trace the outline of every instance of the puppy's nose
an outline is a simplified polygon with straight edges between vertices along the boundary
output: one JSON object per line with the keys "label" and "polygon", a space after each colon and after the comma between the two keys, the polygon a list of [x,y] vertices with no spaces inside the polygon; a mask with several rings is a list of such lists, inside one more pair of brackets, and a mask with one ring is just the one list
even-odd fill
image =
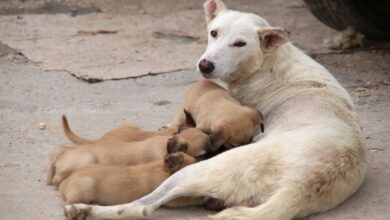
{"label": "puppy's nose", "polygon": [[215,68],[213,63],[209,61],[206,59],[202,59],[199,63],[199,70],[203,73],[207,74],[211,73],[214,69]]}

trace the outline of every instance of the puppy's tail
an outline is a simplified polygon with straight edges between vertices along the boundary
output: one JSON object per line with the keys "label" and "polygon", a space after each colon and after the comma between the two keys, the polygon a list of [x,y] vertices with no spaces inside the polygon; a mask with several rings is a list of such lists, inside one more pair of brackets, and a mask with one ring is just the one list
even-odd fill
{"label": "puppy's tail", "polygon": [[73,143],[78,144],[87,144],[92,143],[95,141],[86,139],[80,137],[73,133],[69,126],[68,121],[65,115],[63,115],[62,118],[62,123],[65,135],[66,135],[68,139],[72,141]]}
{"label": "puppy's tail", "polygon": [[51,155],[49,168],[48,170],[47,181],[47,185],[53,185],[53,179],[55,175],[56,171],[55,166],[55,164],[58,158],[65,152],[66,148],[65,146],[58,146],[53,152]]}

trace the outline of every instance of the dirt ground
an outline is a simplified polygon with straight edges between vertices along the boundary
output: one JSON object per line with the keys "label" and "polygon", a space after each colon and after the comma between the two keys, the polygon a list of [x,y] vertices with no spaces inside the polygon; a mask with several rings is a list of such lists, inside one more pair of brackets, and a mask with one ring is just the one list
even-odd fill
{"label": "dirt ground", "polygon": [[[61,114],[67,114],[74,132],[86,137],[97,137],[109,129],[126,122],[135,123],[146,129],[156,129],[169,122],[188,87],[200,77],[193,67],[205,47],[206,39],[204,18],[202,10],[203,1],[167,0],[157,1],[143,0],[9,0],[0,2],[0,208],[0,218],[8,220],[29,219],[63,219],[62,210],[63,204],[57,191],[45,184],[49,153],[55,145],[71,143],[64,137],[60,124]],[[390,219],[390,189],[390,145],[390,44],[370,42],[363,48],[338,52],[329,50],[321,46],[323,40],[332,36],[336,32],[319,23],[307,10],[301,1],[265,0],[247,0],[241,1],[225,0],[229,8],[254,12],[264,17],[276,26],[286,27],[291,33],[291,41],[297,45],[330,70],[351,94],[361,116],[370,164],[366,179],[357,193],[340,206],[326,213],[310,216],[305,219],[322,220],[334,219],[343,220]],[[206,219],[209,213],[200,208],[190,207],[181,209],[159,209],[152,219],[170,220],[177,219]],[[46,129],[38,129],[38,123],[46,123]],[[98,31],[105,30],[110,32],[105,34]]]}

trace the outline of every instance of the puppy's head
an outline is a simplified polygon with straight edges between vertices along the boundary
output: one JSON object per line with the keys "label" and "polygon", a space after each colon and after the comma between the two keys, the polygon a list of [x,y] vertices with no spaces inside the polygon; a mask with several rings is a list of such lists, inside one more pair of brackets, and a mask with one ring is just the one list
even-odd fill
{"label": "puppy's head", "polygon": [[170,154],[166,156],[164,160],[165,162],[166,167],[172,172],[176,172],[176,171],[181,169],[184,168],[184,167],[197,162],[197,160],[193,157],[184,153],[179,152],[175,152],[177,153]]}
{"label": "puppy's head", "polygon": [[212,151],[217,151],[223,144],[227,149],[251,143],[256,131],[256,127],[260,126],[262,132],[264,132],[263,117],[260,112],[248,107],[242,107],[241,113],[239,114],[221,119],[212,126],[210,133],[210,137],[211,147]]}
{"label": "puppy's head", "polygon": [[188,128],[184,130],[168,139],[167,146],[167,151],[169,154],[177,152],[184,152],[192,156],[196,157],[201,156],[207,153],[207,151],[210,147],[210,140],[208,136],[197,128]]}
{"label": "puppy's head", "polygon": [[266,55],[274,52],[275,50],[288,41],[288,34],[284,29],[271,27],[266,20],[254,14],[240,12],[236,11],[228,10],[225,5],[221,0],[207,0],[204,7],[206,18],[208,34],[208,42],[207,49],[198,61],[198,70],[207,78],[219,78],[228,82],[252,73],[259,69]]}

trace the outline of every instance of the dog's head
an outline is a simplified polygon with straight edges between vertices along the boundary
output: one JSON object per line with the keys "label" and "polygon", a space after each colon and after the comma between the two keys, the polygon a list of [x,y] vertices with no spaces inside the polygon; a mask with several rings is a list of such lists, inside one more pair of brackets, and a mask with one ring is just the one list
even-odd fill
{"label": "dog's head", "polygon": [[181,132],[177,134],[168,139],[167,146],[167,152],[170,154],[176,152],[184,152],[192,156],[197,157],[201,156],[207,153],[208,149],[211,147],[210,140],[207,134],[204,133],[200,130],[196,128],[191,127],[180,131]]}
{"label": "dog's head", "polygon": [[197,162],[196,158],[193,157],[184,153],[179,152],[175,152],[177,153],[170,154],[166,156],[164,160],[165,162],[166,167],[172,172],[176,172],[176,171],[181,169],[184,168],[184,167]]}
{"label": "dog's head", "polygon": [[223,144],[227,149],[240,146],[251,143],[256,131],[256,129],[259,125],[261,127],[261,131],[264,132],[263,117],[261,113],[251,108],[247,107],[242,107],[242,111],[239,115],[227,117],[222,119],[215,123],[212,127],[209,135],[211,144],[211,150],[214,151],[218,150]]}
{"label": "dog's head", "polygon": [[263,18],[254,14],[240,12],[236,11],[228,10],[225,5],[221,0],[207,0],[204,5],[208,34],[208,43],[207,48],[198,63],[198,70],[207,78],[219,78],[226,81],[229,81],[244,77],[258,70],[261,66],[265,56],[273,52],[282,45],[288,41],[288,34],[284,29],[271,27]]}

